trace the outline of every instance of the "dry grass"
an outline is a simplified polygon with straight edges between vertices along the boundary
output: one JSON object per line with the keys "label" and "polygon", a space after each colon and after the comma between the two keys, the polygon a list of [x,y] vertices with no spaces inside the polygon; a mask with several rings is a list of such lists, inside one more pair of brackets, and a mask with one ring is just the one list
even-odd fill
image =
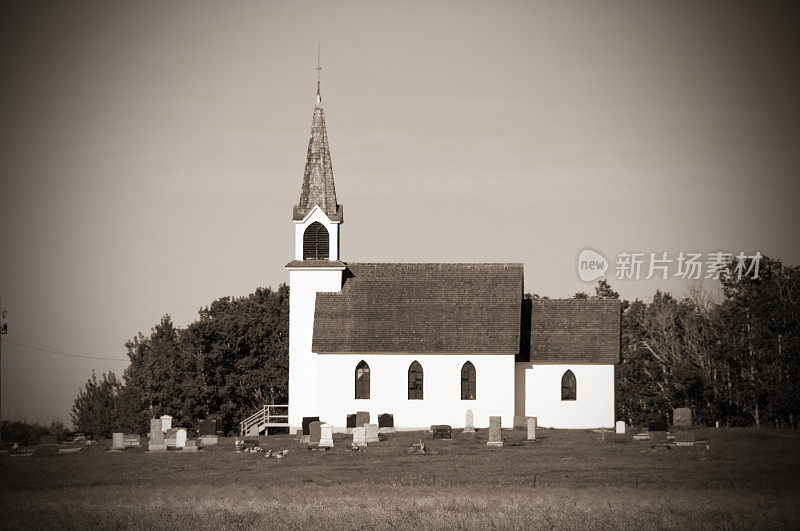
{"label": "dry grass", "polygon": [[422,434],[397,434],[359,454],[345,450],[344,437],[337,436],[334,451],[308,452],[289,436],[273,437],[264,445],[293,451],[283,460],[269,460],[258,454],[237,454],[227,445],[196,454],[95,453],[29,458],[7,458],[0,460],[2,526],[9,528],[91,527],[174,528],[240,528],[244,527],[423,528],[580,528],[591,527],[700,528],[796,528],[800,520],[797,502],[800,491],[800,434],[783,430],[704,430],[697,434],[710,441],[711,449],[652,450],[647,443],[633,442],[630,437],[609,436],[602,442],[595,433],[541,430],[546,439],[533,445],[510,446],[523,438],[521,432],[506,432],[507,447],[487,449],[483,433],[476,438],[458,435],[454,441],[429,441],[430,455],[408,454],[404,449]]}

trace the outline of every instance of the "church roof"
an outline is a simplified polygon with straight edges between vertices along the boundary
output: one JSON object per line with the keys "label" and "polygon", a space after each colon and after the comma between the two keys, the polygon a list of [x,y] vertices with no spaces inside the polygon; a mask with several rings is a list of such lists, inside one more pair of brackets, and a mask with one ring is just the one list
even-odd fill
{"label": "church roof", "polygon": [[621,309],[619,300],[603,299],[570,299],[566,300],[531,300],[530,319],[530,362],[545,364],[565,363],[581,364],[617,364],[620,359]]}
{"label": "church roof", "polygon": [[331,220],[342,222],[343,218],[342,206],[337,204],[331,160],[324,115],[321,99],[318,92],[314,112],[300,197],[298,204],[293,207],[293,220],[301,221],[317,204]]}
{"label": "church roof", "polygon": [[485,263],[461,264],[431,263],[348,263],[342,291],[338,293],[317,293],[312,351],[319,353],[484,353],[515,354],[519,352],[521,306],[523,286],[523,268],[521,264]]}

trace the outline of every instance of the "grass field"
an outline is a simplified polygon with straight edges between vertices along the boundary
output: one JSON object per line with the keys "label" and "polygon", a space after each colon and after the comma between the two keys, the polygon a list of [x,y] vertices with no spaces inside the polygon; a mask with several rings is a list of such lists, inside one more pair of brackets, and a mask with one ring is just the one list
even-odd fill
{"label": "grass field", "polygon": [[[506,447],[487,448],[485,429],[476,436],[454,434],[454,441],[430,440],[426,433],[397,433],[359,453],[348,450],[349,436],[334,435],[336,447],[330,451],[309,451],[292,437],[283,434],[264,439],[263,448],[291,450],[286,459],[266,459],[264,454],[235,453],[231,440],[194,454],[137,452],[109,453],[99,449],[81,454],[0,459],[0,510],[3,528],[118,528],[322,527],[339,528],[574,528],[597,527],[694,528],[797,528],[800,524],[800,432],[747,429],[702,429],[695,432],[710,448],[651,449],[649,443],[609,434],[601,442],[599,434],[589,431],[537,430],[537,443],[523,443],[524,431],[504,431]],[[422,437],[427,442],[428,454],[409,454],[406,449]]]}

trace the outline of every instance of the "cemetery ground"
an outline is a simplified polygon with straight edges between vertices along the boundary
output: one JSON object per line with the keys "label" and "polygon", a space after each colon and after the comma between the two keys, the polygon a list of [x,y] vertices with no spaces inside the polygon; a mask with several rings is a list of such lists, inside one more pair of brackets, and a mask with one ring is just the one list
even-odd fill
{"label": "cemetery ground", "polygon": [[[800,523],[800,435],[797,431],[747,428],[695,429],[696,440],[708,441],[709,447],[651,448],[648,441],[635,441],[631,436],[597,432],[538,429],[536,443],[524,442],[525,430],[503,430],[505,447],[487,447],[487,429],[470,436],[454,429],[453,440],[435,440],[424,432],[397,432],[359,452],[349,450],[350,435],[334,434],[334,449],[310,451],[293,435],[261,437],[263,449],[291,450],[285,459],[266,458],[265,453],[236,453],[231,438],[195,453],[158,452],[130,449],[120,453],[107,452],[110,440],[75,454],[0,458],[0,525],[5,528],[232,528],[268,527],[393,528],[531,528],[621,527],[634,528],[797,528]],[[427,448],[425,455],[407,451],[421,437]]]}

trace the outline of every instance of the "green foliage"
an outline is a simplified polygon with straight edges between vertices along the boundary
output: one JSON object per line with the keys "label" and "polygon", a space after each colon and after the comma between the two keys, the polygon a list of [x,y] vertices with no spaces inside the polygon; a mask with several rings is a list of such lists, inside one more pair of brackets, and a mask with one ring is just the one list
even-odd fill
{"label": "green foliage", "polygon": [[76,429],[100,437],[110,437],[113,432],[119,430],[119,422],[118,399],[123,385],[116,378],[113,372],[103,373],[101,381],[97,380],[96,376],[93,372],[91,377],[80,391],[72,407],[70,415],[73,425]]}

